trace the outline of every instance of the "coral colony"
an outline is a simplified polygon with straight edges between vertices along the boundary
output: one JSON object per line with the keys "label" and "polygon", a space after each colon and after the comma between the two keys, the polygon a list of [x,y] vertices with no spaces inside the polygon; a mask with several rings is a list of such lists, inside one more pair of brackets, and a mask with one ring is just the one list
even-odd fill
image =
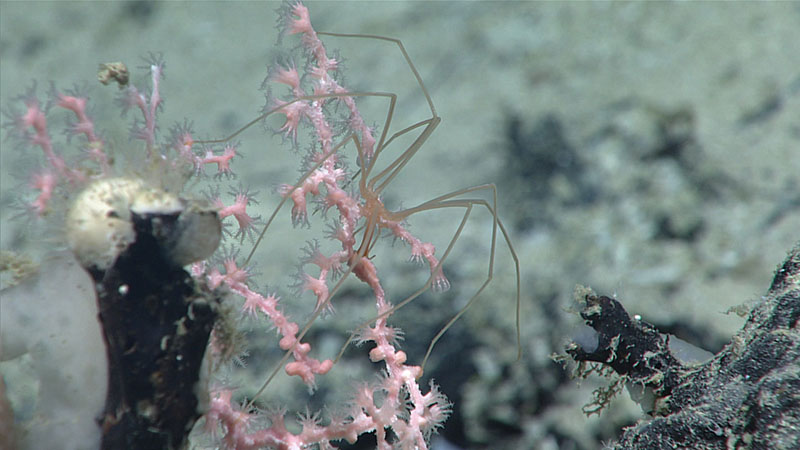
{"label": "coral colony", "polygon": [[[142,142],[135,164],[123,170],[113,162],[102,136],[87,113],[87,98],[79,93],[52,90],[52,103],[45,108],[32,89],[9,125],[15,135],[44,153],[44,165],[30,177],[35,196],[27,201],[32,214],[65,223],[65,240],[78,262],[92,275],[108,361],[108,389],[102,410],[96,412],[98,443],[103,448],[181,448],[195,422],[204,423],[205,438],[236,449],[331,447],[331,441],[355,442],[361,434],[374,433],[379,448],[428,448],[429,437],[446,420],[451,406],[434,384],[419,386],[422,367],[407,364],[407,356],[398,346],[400,331],[389,325],[391,313],[426,289],[445,290],[450,286],[441,266],[461,227],[442,256],[407,230],[404,221],[415,212],[451,206],[465,210],[462,229],[473,206],[484,206],[494,217],[493,245],[499,223],[494,205],[482,200],[460,200],[456,197],[479,189],[493,193],[493,185],[456,191],[407,210],[389,211],[379,196],[439,123],[433,105],[401,43],[395,41],[429,101],[432,117],[398,133],[419,133],[414,143],[384,170],[373,173],[374,164],[393,137],[387,137],[392,109],[380,136],[365,123],[355,102],[359,96],[384,96],[394,106],[392,94],[351,92],[339,83],[337,61],[329,56],[302,3],[284,4],[285,34],[299,36],[305,64],[273,67],[267,82],[287,94],[269,100],[264,114],[249,125],[275,114],[286,118],[279,132],[295,144],[300,130],[311,132],[315,144],[308,150],[298,182],[278,188],[282,200],[272,217],[264,221],[247,210],[256,200],[248,190],[233,188],[232,203],[225,201],[216,190],[209,200],[197,200],[185,190],[186,181],[212,169],[222,183],[235,169],[238,159],[233,137],[216,141],[198,141],[188,123],[176,126],[166,138],[158,132],[157,114],[163,106],[161,79],[166,66],[158,56],[149,58],[150,89],[142,90],[130,84],[128,70],[123,63],[102,64],[98,80],[120,85],[123,105],[138,115],[131,130],[135,142]],[[370,348],[369,358],[380,375],[376,381],[342,387],[353,392],[350,401],[324,418],[314,412],[301,415],[296,426],[285,424],[283,412],[264,412],[237,400],[236,388],[208,371],[225,365],[238,354],[230,321],[253,317],[268,321],[280,335],[278,345],[285,353],[280,367],[310,387],[334,367],[334,361],[315,359],[312,343],[304,339],[315,318],[331,308],[332,299],[350,273],[370,288],[377,310],[352,338]],[[314,242],[307,247],[301,265],[315,269],[300,274],[300,292],[310,292],[317,300],[305,325],[284,314],[285,298],[257,290],[247,261],[235,250],[249,238],[257,246],[282,204],[291,203],[291,220],[297,225],[309,224],[308,201],[325,211],[331,228],[321,239],[333,242],[338,250],[327,254]],[[376,262],[370,259],[370,250],[382,232],[408,244],[412,258],[427,264],[431,274],[421,290],[401,302],[390,302]],[[75,116],[69,131],[83,151],[75,160],[65,157],[64,144],[53,141],[47,118],[64,110]],[[343,157],[348,151],[358,170],[346,167]]]}

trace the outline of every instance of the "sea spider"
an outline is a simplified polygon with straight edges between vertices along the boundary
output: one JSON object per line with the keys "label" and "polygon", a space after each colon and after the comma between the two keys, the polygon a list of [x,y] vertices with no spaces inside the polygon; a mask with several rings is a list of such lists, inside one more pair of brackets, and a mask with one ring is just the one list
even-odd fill
{"label": "sea spider", "polygon": [[[428,105],[430,117],[406,127],[389,135],[397,101],[396,94],[389,92],[339,92],[297,96],[290,101],[280,102],[223,139],[195,141],[199,144],[217,144],[229,142],[254,125],[277,113],[286,114],[287,122],[281,130],[297,133],[290,123],[293,106],[299,102],[324,102],[328,100],[346,101],[361,97],[376,97],[388,100],[388,108],[379,139],[365,144],[365,135],[351,129],[334,145],[332,135],[320,139],[322,148],[312,160],[310,166],[295,184],[281,189],[282,199],[268,217],[254,244],[245,264],[249,262],[264,238],[271,224],[286,202],[299,192],[305,197],[304,184],[339,150],[352,143],[356,150],[359,169],[350,181],[357,182],[357,226],[351,229],[358,242],[352,243],[345,259],[346,269],[297,335],[297,343],[302,339],[316,319],[326,308],[351,273],[372,286],[369,271],[374,269],[371,259],[371,250],[383,230],[389,229],[422,212],[441,209],[464,209],[461,219],[439,259],[428,258],[431,268],[431,275],[421,287],[401,301],[379,309],[378,315],[358,325],[357,330],[363,329],[373,323],[382,320],[415,299],[428,289],[446,290],[449,285],[441,269],[457,242],[475,207],[483,207],[493,217],[487,276],[464,306],[432,337],[421,365],[423,369],[435,345],[443,335],[478,298],[493,279],[498,233],[498,229],[513,259],[516,273],[516,326],[518,358],[521,354],[520,329],[520,275],[519,262],[508,232],[497,214],[497,190],[494,184],[484,184],[455,190],[412,207],[393,211],[386,208],[381,195],[424,145],[441,121],[426,86],[401,41],[397,39],[375,35],[316,32],[321,36],[370,39],[394,43],[401,53]],[[417,133],[410,145],[384,167],[379,169],[375,166],[384,151],[399,138],[413,132]],[[293,349],[289,349],[254,398],[262,392],[287,361]],[[357,336],[355,331],[347,340],[335,360],[338,361],[349,344]],[[306,219],[293,211],[293,218],[296,223]],[[482,192],[488,193],[490,200],[471,195]],[[288,70],[281,76],[297,76]]]}

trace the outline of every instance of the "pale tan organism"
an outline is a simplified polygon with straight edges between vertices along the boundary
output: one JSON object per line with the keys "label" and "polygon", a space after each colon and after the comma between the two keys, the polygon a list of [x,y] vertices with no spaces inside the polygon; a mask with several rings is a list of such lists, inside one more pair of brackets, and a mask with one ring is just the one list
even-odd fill
{"label": "pale tan organism", "polygon": [[179,218],[175,223],[154,231],[161,240],[167,255],[178,267],[209,257],[216,249],[220,241],[221,225],[215,211],[196,202],[185,200],[159,188],[150,186],[142,178],[116,177],[96,180],[87,186],[74,200],[67,213],[65,223],[65,234],[68,245],[82,266],[105,270],[112,266],[121,252],[125,251],[136,239],[132,216],[151,214],[174,214]]}

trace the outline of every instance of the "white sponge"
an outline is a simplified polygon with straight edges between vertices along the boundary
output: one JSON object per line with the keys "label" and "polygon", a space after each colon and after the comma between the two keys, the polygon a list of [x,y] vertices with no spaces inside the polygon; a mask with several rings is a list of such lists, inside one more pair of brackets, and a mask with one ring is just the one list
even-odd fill
{"label": "white sponge", "polygon": [[69,253],[62,253],[45,262],[37,275],[18,285],[0,292],[0,361],[29,359],[34,373],[30,379],[19,380],[27,386],[15,386],[13,379],[6,378],[8,394],[38,387],[35,404],[14,404],[19,449],[99,449],[101,431],[95,419],[102,413],[107,391],[108,366],[105,347],[97,314],[96,300],[92,280]]}

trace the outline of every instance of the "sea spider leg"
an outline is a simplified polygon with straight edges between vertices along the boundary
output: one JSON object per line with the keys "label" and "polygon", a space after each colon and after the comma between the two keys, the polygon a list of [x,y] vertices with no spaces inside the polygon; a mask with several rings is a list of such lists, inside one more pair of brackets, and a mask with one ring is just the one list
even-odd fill
{"label": "sea spider leg", "polygon": [[[415,207],[397,212],[406,217],[421,212],[435,209],[452,208],[465,208],[464,213],[458,227],[449,242],[437,265],[432,270],[431,275],[423,286],[385,312],[358,325],[357,331],[380,319],[388,316],[409,303],[431,287],[439,270],[447,259],[467,223],[474,206],[484,206],[493,217],[493,227],[487,276],[481,285],[462,308],[440,329],[431,341],[421,364],[423,370],[435,345],[448,329],[467,311],[493,279],[496,248],[496,237],[498,228],[502,234],[514,262],[516,279],[516,319],[517,359],[521,358],[522,351],[520,325],[521,283],[519,260],[507,230],[497,214],[496,198],[497,194],[495,184],[487,184],[457,190],[423,203]],[[469,193],[490,190],[492,194],[492,204],[481,198],[456,198]],[[358,333],[354,332],[343,345],[335,361],[341,358],[346,348]]]}
{"label": "sea spider leg", "polygon": [[[364,328],[374,321],[387,316],[414,299],[431,286],[442,265],[460,236],[474,205],[483,206],[493,215],[493,225],[487,278],[467,303],[432,339],[422,363],[423,368],[435,344],[447,330],[457,321],[479,296],[493,279],[497,230],[499,226],[515,264],[516,280],[516,315],[517,359],[521,357],[520,307],[521,297],[520,292],[521,286],[519,261],[507,230],[497,215],[497,195],[496,188],[492,183],[458,190],[438,197],[413,208],[395,213],[404,218],[416,213],[428,210],[443,208],[464,207],[465,211],[460,224],[450,241],[446,250],[424,286],[386,312],[360,325],[358,329]],[[432,116],[395,133],[384,142],[387,130],[385,126],[373,158],[361,175],[360,190],[377,198],[424,144],[442,120],[437,114],[431,97],[419,73],[402,43],[399,39],[374,35],[327,33],[322,32],[317,34],[341,37],[369,38],[391,42],[397,45],[413,74],[429,106]],[[365,184],[364,180],[368,178],[380,153],[396,138],[422,126],[425,127],[410,146],[390,164]],[[482,190],[492,190],[492,205],[482,199],[453,199],[462,195]],[[354,332],[341,349],[336,361],[340,359],[345,349],[355,336]],[[370,218],[367,225],[377,220]],[[391,104],[390,115],[395,110]],[[387,118],[387,124],[391,121]]]}
{"label": "sea spider leg", "polygon": [[[515,316],[517,347],[517,359],[521,359],[522,349],[520,324],[521,290],[521,281],[519,260],[510,238],[509,234],[497,213],[497,192],[495,184],[487,184],[458,190],[408,210],[409,215],[428,210],[444,208],[465,208],[465,212],[461,223],[440,262],[440,266],[462,231],[473,206],[484,206],[493,217],[493,226],[488,269],[486,279],[467,302],[432,339],[421,364],[423,369],[435,345],[448,329],[467,311],[493,279],[496,250],[496,241],[497,229],[499,228],[514,262],[516,281],[515,291],[516,295]],[[492,195],[492,204],[481,198],[470,199],[454,198],[472,192],[480,191],[483,190],[490,190]]]}

